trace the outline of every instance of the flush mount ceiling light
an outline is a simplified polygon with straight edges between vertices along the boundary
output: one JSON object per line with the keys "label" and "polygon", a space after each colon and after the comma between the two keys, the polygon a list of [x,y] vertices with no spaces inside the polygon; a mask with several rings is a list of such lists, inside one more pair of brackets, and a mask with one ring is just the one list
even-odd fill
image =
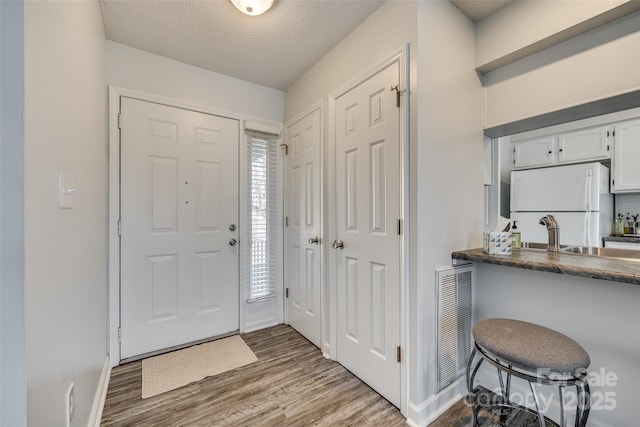
{"label": "flush mount ceiling light", "polygon": [[276,0],[230,0],[236,8],[245,14],[252,16],[256,16],[260,15],[264,13],[272,7]]}

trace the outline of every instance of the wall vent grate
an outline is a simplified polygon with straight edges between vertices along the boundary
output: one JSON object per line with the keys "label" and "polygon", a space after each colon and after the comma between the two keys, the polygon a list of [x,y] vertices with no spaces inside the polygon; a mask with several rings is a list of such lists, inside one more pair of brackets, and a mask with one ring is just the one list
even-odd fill
{"label": "wall vent grate", "polygon": [[471,331],[473,319],[473,303],[472,298],[473,282],[475,278],[475,268],[472,264],[463,266],[449,267],[436,270],[436,281],[437,323],[436,327],[437,353],[437,390],[440,391],[464,375],[466,364],[470,355],[472,342]]}

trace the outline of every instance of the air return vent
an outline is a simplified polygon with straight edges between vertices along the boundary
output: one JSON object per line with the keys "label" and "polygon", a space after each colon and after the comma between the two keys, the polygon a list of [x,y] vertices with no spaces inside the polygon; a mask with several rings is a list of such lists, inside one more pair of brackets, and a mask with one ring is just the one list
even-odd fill
{"label": "air return vent", "polygon": [[437,287],[436,291],[437,313],[436,337],[437,341],[437,389],[440,391],[455,381],[463,375],[471,349],[472,305],[472,297],[473,281],[475,277],[475,268],[472,264],[467,266],[447,267],[436,269],[436,279]]}

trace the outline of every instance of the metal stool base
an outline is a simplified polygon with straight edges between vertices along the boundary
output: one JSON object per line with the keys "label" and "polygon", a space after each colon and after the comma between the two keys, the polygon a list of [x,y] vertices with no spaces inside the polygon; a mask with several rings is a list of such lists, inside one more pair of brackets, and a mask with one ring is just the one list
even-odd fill
{"label": "metal stool base", "polygon": [[[575,427],[585,427],[589,413],[590,399],[590,393],[586,371],[574,376],[548,376],[513,368],[511,364],[500,359],[475,343],[467,367],[467,381],[468,397],[472,410],[472,427],[476,427],[478,410],[492,408],[500,409],[500,420],[502,426],[505,418],[502,413],[502,408],[510,408],[515,410],[527,412],[533,415],[537,416],[540,427],[545,427],[549,425],[566,427],[566,411],[564,395],[565,387],[576,386],[578,401],[575,423]],[[477,393],[481,389],[474,389],[473,384],[477,373],[480,367],[485,360],[497,368],[502,395],[497,395],[497,401],[483,404],[478,397],[482,395]],[[559,387],[560,393],[560,423],[558,424],[544,417],[535,388],[536,384],[550,385]],[[525,380],[529,383],[534,399],[536,410],[516,405],[510,401],[511,375]],[[503,379],[503,372],[507,374],[506,384]],[[479,360],[474,364],[477,354]]]}

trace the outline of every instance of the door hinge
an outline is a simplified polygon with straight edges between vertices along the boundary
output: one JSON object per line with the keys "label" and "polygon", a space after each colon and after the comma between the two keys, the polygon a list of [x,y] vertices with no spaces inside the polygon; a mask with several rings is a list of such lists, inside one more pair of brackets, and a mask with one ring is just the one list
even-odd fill
{"label": "door hinge", "polygon": [[610,145],[607,145],[607,151],[610,151]]}
{"label": "door hinge", "polygon": [[397,233],[398,235],[402,235],[402,221],[403,220],[399,219],[397,221]]}
{"label": "door hinge", "polygon": [[285,227],[288,227],[289,225],[289,220],[288,216],[285,216]]}
{"label": "door hinge", "polygon": [[289,288],[286,288],[285,291],[285,298],[288,298],[289,296]]}
{"label": "door hinge", "polygon": [[607,131],[607,135],[605,136],[609,137],[610,135],[610,131]]}
{"label": "door hinge", "polygon": [[121,234],[121,220],[119,219],[117,223],[117,233],[119,237]]}
{"label": "door hinge", "polygon": [[117,333],[118,342],[120,343],[121,341],[121,327],[119,327]]}
{"label": "door hinge", "polygon": [[118,113],[117,122],[118,128],[121,129],[121,113]]}
{"label": "door hinge", "polygon": [[614,138],[615,136],[615,130],[613,130],[612,135]]}
{"label": "door hinge", "polygon": [[397,346],[397,363],[400,363],[401,361],[401,347],[399,346]]}
{"label": "door hinge", "polygon": [[615,180],[616,179],[612,180],[612,186],[615,186]]}

